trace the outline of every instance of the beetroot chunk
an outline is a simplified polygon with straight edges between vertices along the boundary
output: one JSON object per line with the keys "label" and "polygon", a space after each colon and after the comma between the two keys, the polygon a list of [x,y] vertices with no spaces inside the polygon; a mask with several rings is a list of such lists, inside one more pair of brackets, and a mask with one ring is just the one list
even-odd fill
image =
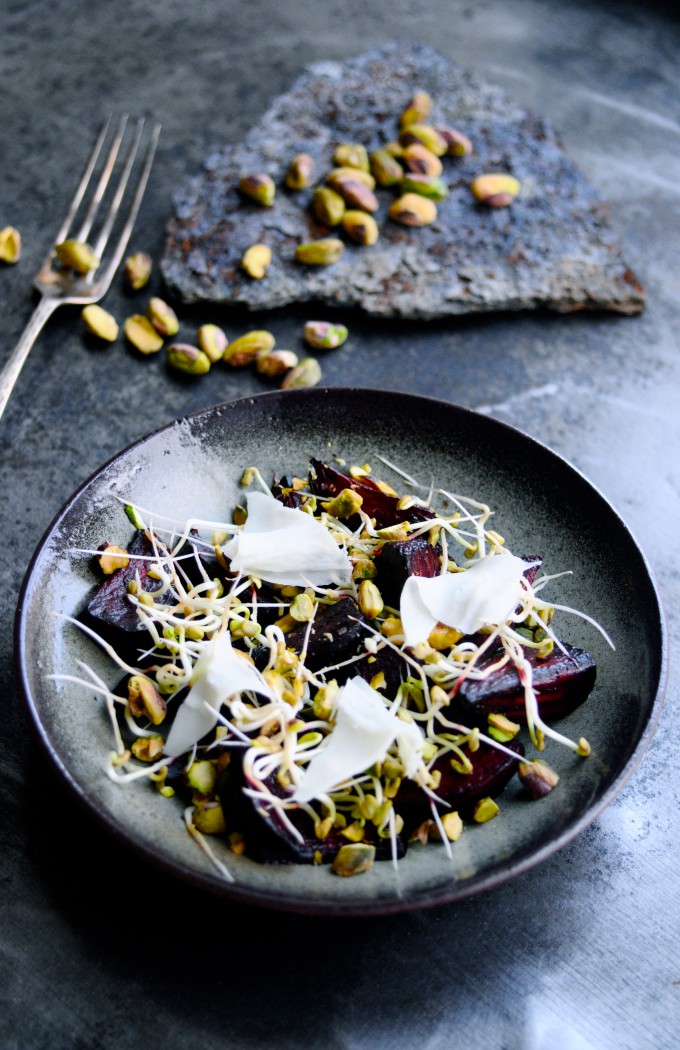
{"label": "beetroot chunk", "polygon": [[386,603],[398,608],[403,587],[409,576],[416,576],[430,578],[438,576],[441,570],[440,561],[441,547],[435,547],[424,537],[416,537],[408,540],[385,543],[376,562],[378,573],[376,582]]}
{"label": "beetroot chunk", "polygon": [[370,517],[375,519],[377,528],[383,528],[398,524],[404,521],[421,522],[435,518],[435,513],[431,508],[415,505],[406,509],[398,509],[399,497],[390,495],[382,491],[374,480],[368,477],[356,480],[317,460],[311,459],[314,475],[310,480],[310,488],[314,494],[327,499],[332,499],[345,489],[349,488],[361,495],[363,500],[361,509]]}

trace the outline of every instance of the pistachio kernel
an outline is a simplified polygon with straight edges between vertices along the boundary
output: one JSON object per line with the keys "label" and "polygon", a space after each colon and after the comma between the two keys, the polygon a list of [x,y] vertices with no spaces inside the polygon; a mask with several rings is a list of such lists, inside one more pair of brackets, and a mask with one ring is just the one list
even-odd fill
{"label": "pistachio kernel", "polygon": [[545,796],[558,784],[559,777],[545,761],[538,759],[520,762],[518,768],[518,777],[533,799],[537,799]]}
{"label": "pistachio kernel", "polygon": [[399,137],[400,143],[405,147],[415,143],[420,143],[424,146],[437,157],[444,156],[447,152],[448,144],[435,128],[428,125],[417,123],[409,126],[403,130]]}
{"label": "pistachio kernel", "polygon": [[415,227],[421,227],[433,223],[437,217],[437,209],[434,202],[418,194],[408,192],[392,203],[388,210],[389,217],[400,224]]}
{"label": "pistachio kernel", "polygon": [[370,170],[378,185],[384,187],[388,187],[394,185],[400,181],[403,176],[403,168],[396,158],[389,153],[385,148],[371,153],[370,158]]}
{"label": "pistachio kernel", "polygon": [[356,843],[348,843],[342,846],[334,859],[331,867],[334,874],[344,877],[350,877],[368,871],[373,866],[376,851],[375,846],[358,842]]}
{"label": "pistachio kernel", "polygon": [[303,592],[295,597],[291,603],[289,609],[289,615],[298,622],[307,622],[311,621],[314,615],[315,605],[312,599],[307,593]]}
{"label": "pistachio kernel", "polygon": [[344,231],[352,240],[361,245],[368,246],[375,244],[379,236],[379,231],[377,223],[371,215],[359,210],[347,210],[343,218],[342,223]]}
{"label": "pistachio kernel", "polygon": [[334,150],[332,158],[333,164],[337,167],[348,167],[364,171],[369,173],[369,161],[366,149],[363,145],[357,144],[341,144]]}
{"label": "pistachio kernel", "polygon": [[342,197],[334,190],[329,187],[318,187],[313,193],[310,207],[315,218],[321,223],[328,226],[334,226],[340,223],[345,211],[345,203]]}
{"label": "pistachio kernel", "polygon": [[113,342],[117,339],[119,331],[119,327],[114,317],[101,307],[95,304],[91,304],[83,308],[81,314],[81,318],[86,329],[89,333],[107,342]]}
{"label": "pistachio kernel", "polygon": [[166,717],[166,704],[164,699],[151,681],[139,675],[134,675],[128,680],[127,687],[129,708],[132,715],[136,717],[147,717],[153,725],[159,725]]}
{"label": "pistachio kernel", "polygon": [[477,823],[484,823],[494,818],[501,811],[496,802],[491,797],[485,797],[477,802],[474,808],[473,815],[473,820]]}
{"label": "pistachio kernel", "polygon": [[116,545],[106,545],[99,550],[103,551],[97,560],[101,571],[108,576],[118,569],[127,567],[129,563],[129,558],[127,552],[122,548]]}
{"label": "pistachio kernel", "polygon": [[446,151],[447,155],[456,157],[469,156],[473,151],[473,146],[471,140],[461,132],[456,129],[449,127],[437,127],[436,130],[439,135],[445,142],[447,147]]}
{"label": "pistachio kernel", "polygon": [[295,367],[298,363],[298,356],[292,351],[283,349],[275,350],[271,351],[264,351],[259,354],[256,359],[256,366],[258,373],[271,378],[282,375],[286,372]]}
{"label": "pistachio kernel", "polygon": [[344,250],[344,245],[342,241],[336,238],[324,238],[316,241],[298,245],[295,250],[295,257],[298,262],[307,265],[329,265],[338,261]]}
{"label": "pistachio kernel", "polygon": [[336,183],[341,183],[343,179],[351,179],[355,181],[359,181],[369,189],[375,189],[375,180],[371,174],[367,171],[350,167],[344,166],[332,169],[326,177],[326,183],[334,189],[337,189]]}
{"label": "pistachio kernel", "polygon": [[459,839],[463,831],[463,824],[458,812],[452,811],[444,815],[441,820],[444,831],[448,840],[454,842]]}
{"label": "pistachio kernel", "polygon": [[10,225],[0,230],[0,261],[9,264],[14,264],[19,261],[21,253],[21,236],[18,230]]}
{"label": "pistachio kernel", "polygon": [[384,608],[384,602],[381,594],[377,586],[369,579],[365,579],[361,581],[358,590],[358,600],[359,606],[363,615],[370,619],[373,619],[381,614]]}
{"label": "pistachio kernel", "polygon": [[486,174],[478,177],[471,183],[471,189],[475,199],[489,207],[501,208],[509,206],[520,192],[521,186],[520,182],[511,175],[503,174]]}
{"label": "pistachio kernel", "polygon": [[61,265],[82,274],[86,274],[99,266],[100,261],[89,244],[75,240],[70,239],[55,245],[54,249],[57,259]]}
{"label": "pistachio kernel", "polygon": [[443,166],[439,158],[422,144],[418,142],[405,146],[402,160],[405,167],[412,173],[428,175],[434,177],[438,177],[442,174]]}
{"label": "pistachio kernel", "polygon": [[505,716],[500,713],[490,713],[488,716],[488,734],[499,743],[506,743],[515,738],[519,732],[520,728],[519,724],[513,722]]}
{"label": "pistachio kernel", "polygon": [[321,368],[315,358],[305,358],[294,368],[288,373],[281,384],[281,389],[299,389],[312,387],[318,384],[321,379]]}
{"label": "pistachio kernel", "polygon": [[363,503],[363,497],[353,489],[349,488],[345,488],[336,496],[333,499],[322,504],[323,508],[333,517],[340,519],[345,519],[350,517],[358,511]]}
{"label": "pistachio kernel", "polygon": [[306,153],[299,153],[292,158],[285,179],[285,184],[289,189],[297,191],[310,187],[314,179],[315,162],[313,157]]}
{"label": "pistachio kernel", "polygon": [[309,346],[315,349],[335,349],[344,344],[350,333],[345,325],[322,321],[310,321],[305,323],[303,333],[303,339]]}
{"label": "pistachio kernel", "polygon": [[372,189],[354,176],[361,172],[355,171],[353,175],[344,175],[335,179],[332,188],[341,196],[345,203],[350,208],[372,213],[377,211],[379,206],[377,199]]}
{"label": "pistachio kernel", "polygon": [[153,736],[151,737],[142,737],[135,740],[132,744],[131,749],[132,753],[139,761],[146,762],[153,762],[162,755],[164,747],[164,739],[160,736]]}
{"label": "pistachio kernel", "polygon": [[163,336],[174,336],[179,330],[179,322],[176,313],[165,301],[158,297],[152,297],[147,305],[146,315],[158,333]]}
{"label": "pistachio kernel", "polygon": [[272,351],[275,344],[275,336],[267,330],[251,330],[230,343],[226,348],[222,359],[233,367],[242,367],[255,361],[260,353]]}
{"label": "pistachio kernel", "polygon": [[196,344],[208,357],[211,363],[215,363],[223,358],[228,342],[227,338],[223,330],[219,326],[212,324],[204,324],[198,328],[196,335]]}
{"label": "pistachio kernel", "polygon": [[416,193],[424,197],[434,201],[440,201],[449,197],[449,191],[447,185],[440,179],[435,176],[411,173],[403,178],[400,185],[400,191],[402,194],[411,193]]}
{"label": "pistachio kernel", "polygon": [[199,760],[192,763],[186,771],[185,776],[188,787],[205,795],[209,795],[214,789],[216,781],[217,773],[215,765],[210,760]]}
{"label": "pistachio kernel", "polygon": [[148,253],[142,252],[138,252],[128,257],[125,261],[123,271],[123,276],[124,282],[131,290],[138,290],[145,286],[148,282],[151,274],[153,265],[151,257]]}
{"label": "pistachio kernel", "polygon": [[271,263],[272,257],[271,249],[266,244],[256,244],[249,247],[244,253],[241,260],[241,267],[248,275],[254,279],[259,280],[264,278]]}
{"label": "pistachio kernel", "polygon": [[428,92],[423,90],[419,90],[414,93],[409,103],[400,116],[400,126],[404,128],[425,120],[429,117],[432,107],[432,99]]}
{"label": "pistachio kernel", "polygon": [[227,829],[221,804],[217,801],[208,801],[199,803],[194,807],[192,815],[192,821],[195,828],[203,834],[222,834]]}
{"label": "pistachio kernel", "polygon": [[198,348],[189,344],[175,343],[167,347],[167,362],[172,368],[194,376],[206,374],[211,369],[211,361],[207,354]]}
{"label": "pistachio kernel", "polygon": [[264,173],[254,173],[242,177],[239,181],[239,188],[242,194],[262,205],[267,207],[273,204],[275,197],[276,188],[274,183],[270,176]]}
{"label": "pistachio kernel", "polygon": [[151,323],[149,319],[142,315],[133,315],[124,321],[124,333],[126,338],[137,350],[146,355],[158,352],[163,347],[163,339]]}

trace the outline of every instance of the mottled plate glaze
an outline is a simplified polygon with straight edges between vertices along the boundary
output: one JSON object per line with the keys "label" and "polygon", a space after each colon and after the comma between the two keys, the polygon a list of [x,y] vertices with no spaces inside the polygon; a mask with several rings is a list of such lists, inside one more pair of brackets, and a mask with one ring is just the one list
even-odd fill
{"label": "mottled plate glaze", "polygon": [[[520,874],[564,845],[594,819],[624,785],[650,741],[660,711],[666,674],[666,633],[659,598],[646,561],[626,525],[600,493],[568,463],[526,435],[491,418],[448,403],[396,393],[346,389],[317,389],[260,395],[200,411],[138,441],[106,464],[73,495],[52,523],[34,555],[21,593],[16,628],[18,673],[34,725],[52,761],[73,791],[108,829],[157,864],[196,885],[226,897],[280,909],[329,914],[385,913],[454,901]],[[556,614],[559,636],[594,653],[598,666],[597,686],[585,706],[559,724],[565,733],[589,739],[593,754],[586,761],[553,743],[544,755],[561,776],[558,788],[539,802],[528,801],[515,778],[501,799],[501,814],[489,824],[468,827],[454,848],[452,861],[438,845],[414,846],[396,872],[390,863],[377,863],[370,872],[352,879],[335,878],[326,866],[264,866],[230,853],[215,839],[211,840],[235,877],[226,883],[185,832],[180,801],[163,799],[144,780],[121,789],[102,772],[112,741],[103,703],[80,689],[48,678],[51,673],[77,673],[77,659],[85,659],[112,685],[117,671],[91,641],[54,613],[76,614],[95,582],[87,558],[70,553],[75,548],[94,548],[104,540],[125,545],[132,533],[117,496],[176,517],[224,518],[236,502],[242,468],[256,463],[266,478],[276,471],[304,473],[310,457],[335,456],[357,463],[370,462],[378,475],[394,480],[375,458],[381,454],[415,477],[485,501],[495,509],[493,524],[517,554],[542,554],[546,573],[573,570],[549,591],[552,600],[584,610],[606,628],[618,647],[612,653],[596,630],[575,616]]]}

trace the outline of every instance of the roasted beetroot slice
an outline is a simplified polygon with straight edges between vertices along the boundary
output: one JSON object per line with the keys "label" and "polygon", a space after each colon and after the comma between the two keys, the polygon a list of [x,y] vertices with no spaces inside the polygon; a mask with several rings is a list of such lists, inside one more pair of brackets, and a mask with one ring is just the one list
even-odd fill
{"label": "roasted beetroot slice", "polygon": [[415,576],[431,578],[437,576],[441,570],[440,560],[441,546],[434,547],[424,536],[406,540],[385,543],[380,554],[376,559],[378,573],[376,582],[386,603],[391,606],[399,608],[401,592],[408,577]]}
{"label": "roasted beetroot slice", "polygon": [[[146,629],[141,627],[137,611],[129,599],[127,585],[138,576],[143,590],[152,593],[162,586],[158,581],[148,579],[149,562],[132,558],[127,567],[117,570],[99,583],[89,600],[81,618],[109,641],[131,644],[143,643],[149,637]],[[144,530],[138,530],[127,548],[129,554],[153,558],[154,549]],[[172,605],[176,602],[175,596],[168,591],[156,598],[159,604]]]}
{"label": "roasted beetroot slice", "polygon": [[382,492],[375,481],[369,478],[357,480],[343,474],[318,460],[311,459],[313,473],[310,478],[310,488],[315,495],[331,499],[348,487],[363,496],[362,510],[375,520],[377,528],[384,528],[405,521],[414,523],[426,521],[436,516],[430,508],[416,505],[404,510],[398,509],[399,498]]}
{"label": "roasted beetroot slice", "polygon": [[[321,607],[310,630],[305,665],[315,672],[349,659],[360,651],[361,643],[366,636],[365,620],[356,602],[350,596],[329,606]],[[308,624],[303,624],[286,634],[286,646],[300,653],[304,645]],[[252,654],[255,663],[260,669],[266,664],[269,657],[269,648],[262,646],[254,650]]]}
{"label": "roasted beetroot slice", "polygon": [[[545,659],[538,658],[534,649],[525,649],[525,655],[532,668],[533,683],[541,716],[547,721],[565,717],[584,702],[594,687],[596,676],[596,666],[592,656],[584,650],[565,644],[566,653],[557,648]],[[508,664],[482,680],[465,679],[452,702],[451,708],[457,719],[466,724],[486,725],[488,714],[494,712],[503,714],[515,721],[526,722],[524,691],[514,664]],[[498,658],[499,652],[496,648],[492,653],[485,655],[478,665],[481,670]]]}
{"label": "roasted beetroot slice", "polygon": [[[460,774],[451,767],[451,755],[445,755],[436,761],[433,768],[441,773],[441,781],[435,793],[444,802],[463,817],[470,817],[477,801],[486,797],[496,797],[501,793],[517,769],[518,760],[524,755],[523,745],[516,740],[505,746],[517,754],[518,758],[514,759],[505,752],[484,743],[472,754],[466,746],[463,750],[473,764],[473,771],[467,775]],[[402,815],[409,831],[431,816],[430,801],[412,780],[404,780],[395,799],[395,810]]]}
{"label": "roasted beetroot slice", "polygon": [[[339,829],[333,829],[325,840],[316,839],[311,819],[303,810],[288,810],[286,816],[303,837],[300,842],[285,824],[274,807],[245,795],[242,789],[248,785],[240,761],[232,759],[229,776],[222,783],[221,800],[228,826],[244,835],[247,855],[259,863],[315,863],[315,854],[320,853],[323,862],[330,862],[347,840],[340,833]],[[389,859],[393,856],[391,841],[379,837],[373,828],[368,828],[366,839],[376,846],[376,860]],[[407,847],[407,841],[403,833],[397,836],[397,857],[404,857]],[[274,776],[267,779],[266,785],[273,794],[282,797],[283,793]]]}
{"label": "roasted beetroot slice", "polygon": [[359,675],[370,684],[374,677],[382,672],[385,678],[385,685],[379,691],[388,697],[394,697],[399,687],[409,674],[409,669],[408,665],[401,655],[388,645],[374,654],[367,654],[365,658],[349,666],[347,678],[353,675]]}

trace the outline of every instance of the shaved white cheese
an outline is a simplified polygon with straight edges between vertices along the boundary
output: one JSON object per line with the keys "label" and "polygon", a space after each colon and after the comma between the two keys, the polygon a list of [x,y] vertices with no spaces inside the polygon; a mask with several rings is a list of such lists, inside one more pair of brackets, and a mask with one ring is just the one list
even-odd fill
{"label": "shaved white cheese", "polygon": [[311,761],[292,797],[294,801],[306,802],[326,793],[385,758],[389,748],[396,737],[401,757],[408,769],[415,770],[418,764],[418,748],[422,747],[423,737],[416,725],[401,720],[389,711],[380,695],[363,678],[355,677],[344,685],[336,700],[336,723],[324,746]]}
{"label": "shaved white cheese", "polygon": [[217,725],[219,709],[228,698],[243,691],[252,691],[276,700],[275,695],[256,668],[244,656],[233,649],[229,633],[225,632],[212,640],[200,655],[194,668],[189,692],[179,708],[165,745],[165,753],[171,757],[185,753]]}
{"label": "shaved white cheese", "polygon": [[347,584],[351,579],[351,563],[345,550],[338,545],[324,526],[310,515],[298,509],[284,507],[276,498],[254,491],[247,498],[248,517],[241,531],[222,548],[233,569],[271,583],[295,586],[337,584]]}
{"label": "shaved white cheese", "polygon": [[399,724],[396,734],[396,741],[400,758],[404,765],[407,777],[413,777],[417,769],[422,763],[422,750],[424,739],[422,731],[415,722],[398,719]]}
{"label": "shaved white cheese", "polygon": [[409,577],[402,591],[400,609],[406,644],[410,647],[427,640],[431,631],[440,622],[465,634],[472,634],[484,626],[494,626],[505,621],[517,606],[523,594],[521,580],[529,564],[512,554],[484,557],[463,572],[451,573],[432,578]]}

